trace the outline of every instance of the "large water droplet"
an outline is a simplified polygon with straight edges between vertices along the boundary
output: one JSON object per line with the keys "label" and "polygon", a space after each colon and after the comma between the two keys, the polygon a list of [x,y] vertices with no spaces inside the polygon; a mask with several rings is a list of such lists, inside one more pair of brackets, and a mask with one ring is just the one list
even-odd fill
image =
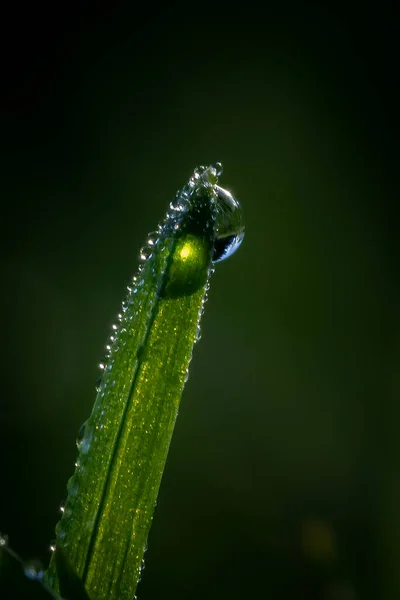
{"label": "large water droplet", "polygon": [[233,254],[238,248],[243,240],[245,227],[242,208],[239,202],[230,192],[219,186],[215,185],[217,195],[216,238],[214,246],[213,259],[214,263],[224,260]]}

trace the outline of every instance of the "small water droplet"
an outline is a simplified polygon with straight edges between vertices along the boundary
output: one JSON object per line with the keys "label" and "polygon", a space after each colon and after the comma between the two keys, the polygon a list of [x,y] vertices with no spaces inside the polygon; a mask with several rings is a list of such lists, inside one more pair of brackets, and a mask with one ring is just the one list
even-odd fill
{"label": "small water droplet", "polygon": [[85,433],[85,428],[87,423],[87,419],[80,427],[78,431],[78,433],[76,441],[77,446],[79,447],[80,443],[81,443]]}
{"label": "small water droplet", "polygon": [[146,243],[149,246],[153,247],[156,243],[158,238],[158,234],[157,231],[152,231],[150,232],[149,232]]}
{"label": "small water droplet", "polygon": [[69,497],[74,497],[77,495],[78,491],[78,483],[76,479],[76,477],[74,474],[69,480],[67,484],[67,489]]}
{"label": "small water droplet", "polygon": [[50,543],[49,548],[51,552],[54,552],[56,549],[56,540],[52,540]]}
{"label": "small water droplet", "polygon": [[4,547],[8,546],[8,536],[0,533],[0,547]]}
{"label": "small water droplet", "polygon": [[34,580],[41,580],[44,574],[43,565],[37,560],[30,560],[25,563],[24,568],[24,573],[29,579]]}
{"label": "small water droplet", "polygon": [[142,247],[140,251],[140,260],[144,262],[145,261],[149,258],[153,251],[151,247],[147,245],[146,245]]}
{"label": "small water droplet", "polygon": [[222,175],[223,171],[223,167],[221,163],[219,162],[214,162],[216,163],[212,163],[211,166],[212,167],[214,168],[218,177]]}
{"label": "small water droplet", "polygon": [[216,238],[214,246],[213,261],[215,263],[224,260],[233,254],[238,248],[243,240],[245,227],[242,209],[240,204],[230,192],[215,184],[215,190],[217,194],[216,214]]}
{"label": "small water droplet", "polygon": [[84,455],[88,453],[92,440],[93,434],[93,430],[92,426],[89,426],[87,421],[86,423],[82,439],[80,440],[79,447],[80,453]]}

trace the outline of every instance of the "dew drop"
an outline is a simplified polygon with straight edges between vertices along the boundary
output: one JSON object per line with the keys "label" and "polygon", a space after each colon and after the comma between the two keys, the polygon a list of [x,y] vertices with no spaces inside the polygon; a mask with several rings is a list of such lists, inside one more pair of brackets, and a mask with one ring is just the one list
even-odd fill
{"label": "dew drop", "polygon": [[80,427],[78,433],[76,441],[76,444],[79,448],[79,446],[83,439],[84,437],[86,424],[87,422],[86,420]]}
{"label": "dew drop", "polygon": [[202,334],[200,325],[198,325],[196,331],[196,335],[195,340],[198,341],[201,339]]}
{"label": "dew drop", "polygon": [[219,162],[214,162],[216,163],[212,163],[211,166],[212,167],[214,168],[218,177],[222,175],[223,171],[223,167],[221,163]]}
{"label": "dew drop", "polygon": [[29,579],[34,580],[40,580],[43,578],[44,572],[42,564],[36,560],[30,560],[25,563],[24,568],[24,573]]}
{"label": "dew drop", "polygon": [[50,543],[49,548],[51,552],[54,552],[56,549],[56,540],[52,540]]}
{"label": "dew drop", "polygon": [[158,233],[155,231],[153,231],[148,233],[148,236],[146,241],[146,245],[152,248],[156,244],[158,237]]}
{"label": "dew drop", "polygon": [[216,238],[214,246],[213,259],[214,263],[224,260],[233,254],[238,248],[243,240],[245,227],[244,224],[243,212],[240,204],[230,192],[215,184],[215,189],[217,194],[216,215]]}
{"label": "dew drop", "polygon": [[0,533],[0,547],[6,547],[8,544],[8,536]]}
{"label": "dew drop", "polygon": [[153,251],[152,246],[153,245],[148,245],[148,240],[146,244],[146,245],[141,248],[140,253],[140,260],[144,262],[145,261],[149,258]]}
{"label": "dew drop", "polygon": [[79,448],[80,452],[82,455],[86,455],[89,451],[90,446],[92,441],[93,433],[93,431],[92,426],[88,426],[86,421],[86,423],[83,436],[81,440],[80,439]]}

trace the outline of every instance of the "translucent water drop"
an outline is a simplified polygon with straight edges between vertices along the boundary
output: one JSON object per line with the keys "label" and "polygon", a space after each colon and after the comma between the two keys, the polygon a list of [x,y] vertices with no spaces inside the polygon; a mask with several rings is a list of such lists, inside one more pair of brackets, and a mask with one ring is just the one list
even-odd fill
{"label": "translucent water drop", "polygon": [[24,573],[29,579],[34,580],[40,580],[43,578],[44,572],[42,564],[36,560],[30,560],[25,563],[24,568]]}
{"label": "translucent water drop", "polygon": [[215,162],[217,163],[212,163],[211,166],[212,167],[214,168],[218,177],[222,175],[223,171],[223,167],[221,163],[219,162]]}
{"label": "translucent water drop", "polygon": [[76,441],[76,446],[77,444],[78,448],[83,439],[85,433],[85,429],[87,421],[85,421],[80,427],[78,433]]}
{"label": "translucent water drop", "polygon": [[92,441],[93,433],[93,429],[86,423],[83,436],[79,444],[79,449],[81,454],[86,455],[89,451],[90,446]]}
{"label": "translucent water drop", "polygon": [[201,165],[201,166],[196,167],[194,170],[193,176],[192,176],[195,180],[199,179],[201,175],[206,169],[206,167]]}
{"label": "translucent water drop", "polygon": [[215,190],[217,194],[216,214],[216,238],[214,246],[213,259],[214,263],[224,260],[233,254],[238,248],[243,240],[245,227],[242,209],[240,204],[237,200],[230,192],[215,184]]}
{"label": "translucent water drop", "polygon": [[148,259],[152,252],[152,249],[147,246],[145,246],[141,248],[140,253],[140,259],[141,261],[145,261]]}
{"label": "translucent water drop", "polygon": [[0,546],[3,547],[7,546],[8,544],[8,536],[4,535],[0,533]]}

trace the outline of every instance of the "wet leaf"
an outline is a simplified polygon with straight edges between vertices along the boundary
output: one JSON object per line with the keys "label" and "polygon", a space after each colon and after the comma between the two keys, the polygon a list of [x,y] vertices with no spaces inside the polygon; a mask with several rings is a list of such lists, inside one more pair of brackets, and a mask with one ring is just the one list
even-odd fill
{"label": "wet leaf", "polygon": [[[93,410],[78,441],[79,453],[74,474],[68,483],[68,496],[62,518],[56,528],[57,544],[92,598],[112,600],[133,599],[135,592],[159,487],[194,345],[199,335],[199,326],[214,261],[219,261],[231,254],[239,245],[243,236],[243,223],[239,205],[228,192],[216,185],[221,168],[218,164],[207,168],[199,167],[171,204],[166,217],[141,251],[142,263],[138,275],[133,281],[109,343],[107,360],[101,365],[103,372]],[[46,575],[50,584],[59,591],[61,582],[57,567],[57,551]]]}

